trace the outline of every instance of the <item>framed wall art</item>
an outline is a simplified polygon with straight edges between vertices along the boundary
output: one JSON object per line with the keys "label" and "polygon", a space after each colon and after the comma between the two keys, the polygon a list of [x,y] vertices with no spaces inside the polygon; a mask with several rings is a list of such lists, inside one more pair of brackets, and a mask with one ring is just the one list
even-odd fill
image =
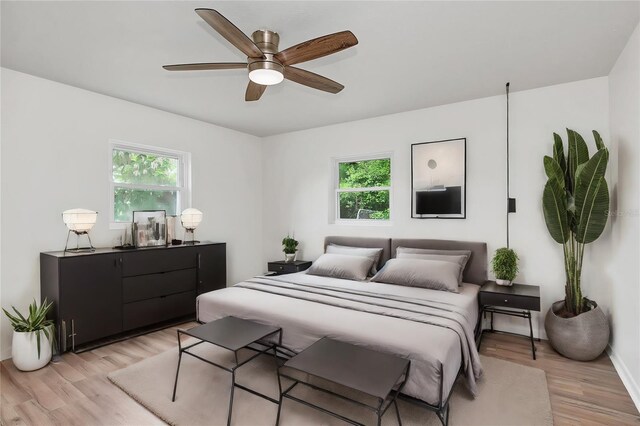
{"label": "framed wall art", "polygon": [[462,219],[466,218],[466,138],[460,138],[438,141],[412,144],[411,156],[412,190],[412,218],[449,218]]}
{"label": "framed wall art", "polygon": [[166,210],[143,210],[141,211],[133,211],[132,233],[135,247],[143,247],[162,246],[166,245]]}

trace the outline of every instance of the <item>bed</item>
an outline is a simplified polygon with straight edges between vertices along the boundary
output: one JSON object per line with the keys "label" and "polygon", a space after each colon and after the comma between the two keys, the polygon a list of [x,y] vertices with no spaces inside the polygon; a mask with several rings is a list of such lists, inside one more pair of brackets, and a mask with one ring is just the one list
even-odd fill
{"label": "bed", "polygon": [[448,417],[448,399],[454,383],[460,372],[464,374],[470,393],[476,394],[476,380],[483,374],[475,344],[474,331],[478,317],[477,293],[487,277],[487,256],[485,243],[438,240],[337,237],[326,237],[325,245],[332,243],[357,247],[378,247],[383,249],[377,266],[382,267],[394,254],[398,247],[471,250],[471,256],[464,270],[463,283],[458,293],[364,281],[364,282],[309,275],[304,272],[272,277],[256,277],[227,288],[200,295],[197,300],[198,321],[207,322],[230,315],[282,327],[282,347],[292,353],[297,353],[325,336],[411,359],[411,371],[403,392],[408,398],[422,403],[437,412],[444,424]]}

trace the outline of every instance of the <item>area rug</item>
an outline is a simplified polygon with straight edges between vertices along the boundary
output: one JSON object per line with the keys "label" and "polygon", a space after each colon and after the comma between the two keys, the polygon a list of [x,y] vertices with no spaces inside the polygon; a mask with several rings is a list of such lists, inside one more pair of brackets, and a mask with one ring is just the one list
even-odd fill
{"label": "area rug", "polygon": [[[165,422],[177,426],[226,425],[231,374],[187,355],[183,355],[175,403],[171,398],[178,356],[176,348],[109,374],[109,380]],[[553,421],[545,373],[541,370],[483,356],[481,359],[485,374],[479,382],[479,396],[473,400],[461,379],[456,385],[450,401],[451,411],[449,424],[453,426],[482,425],[552,425]],[[276,417],[277,405],[236,388],[234,402],[232,424],[238,426],[274,426]],[[277,399],[278,390],[273,357],[263,355],[243,366],[236,372],[237,382]],[[298,387],[295,395],[366,424],[376,424],[375,414],[358,406],[305,387]],[[346,424],[337,419],[293,401],[284,400],[280,424],[284,426],[316,425],[341,426]],[[435,413],[401,400],[399,406],[404,426],[441,425]],[[196,346],[200,355],[224,365],[232,365],[233,354],[208,344]],[[388,426],[398,423],[392,406],[383,418],[383,425]]]}

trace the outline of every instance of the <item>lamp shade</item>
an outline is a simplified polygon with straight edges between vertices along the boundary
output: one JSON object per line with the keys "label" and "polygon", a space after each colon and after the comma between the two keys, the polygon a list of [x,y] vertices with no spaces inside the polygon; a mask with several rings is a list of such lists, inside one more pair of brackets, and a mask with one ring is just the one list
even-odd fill
{"label": "lamp shade", "polygon": [[62,213],[63,221],[68,228],[68,229],[77,233],[82,233],[87,232],[95,225],[97,218],[97,212],[90,210],[77,208],[73,209],[67,210]]}
{"label": "lamp shade", "polygon": [[181,220],[182,226],[186,229],[190,230],[194,230],[201,222],[203,217],[203,213],[199,210],[194,208],[188,208],[183,211],[181,215]]}

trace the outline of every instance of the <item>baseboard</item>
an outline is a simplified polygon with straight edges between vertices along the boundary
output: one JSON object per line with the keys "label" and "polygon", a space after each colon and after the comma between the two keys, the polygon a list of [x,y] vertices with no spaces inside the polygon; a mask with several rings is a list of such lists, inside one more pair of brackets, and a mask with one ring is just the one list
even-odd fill
{"label": "baseboard", "polygon": [[622,381],[624,385],[631,397],[637,409],[640,411],[640,387],[633,377],[629,372],[625,364],[617,355],[613,350],[609,344],[606,350],[610,358],[615,369]]}

